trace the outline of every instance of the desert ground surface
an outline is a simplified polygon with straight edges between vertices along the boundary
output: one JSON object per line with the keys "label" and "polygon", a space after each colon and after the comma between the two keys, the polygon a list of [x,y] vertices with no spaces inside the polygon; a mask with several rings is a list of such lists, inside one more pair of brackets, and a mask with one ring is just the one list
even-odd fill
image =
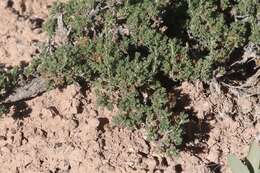
{"label": "desert ground surface", "polygon": [[[95,107],[95,93],[89,89],[82,90],[76,85],[71,85],[63,89],[55,89],[47,92],[37,97],[20,103],[12,107],[11,112],[0,119],[0,173],[111,173],[213,173],[230,173],[227,163],[227,156],[232,152],[242,159],[248,152],[249,146],[252,141],[259,137],[260,127],[259,121],[260,109],[259,97],[247,96],[235,97],[228,91],[222,91],[217,84],[206,89],[202,82],[198,81],[193,83],[184,82],[175,90],[180,96],[176,104],[189,112],[193,119],[187,124],[185,137],[186,145],[182,147],[179,155],[175,157],[170,157],[159,152],[153,143],[147,141],[140,130],[131,130],[113,126],[111,123],[113,112]],[[39,52],[40,43],[48,41],[47,34],[42,31],[42,24],[48,15],[48,10],[55,0],[44,0],[40,1],[32,0],[1,0],[0,5],[0,65],[11,66],[29,63]]]}

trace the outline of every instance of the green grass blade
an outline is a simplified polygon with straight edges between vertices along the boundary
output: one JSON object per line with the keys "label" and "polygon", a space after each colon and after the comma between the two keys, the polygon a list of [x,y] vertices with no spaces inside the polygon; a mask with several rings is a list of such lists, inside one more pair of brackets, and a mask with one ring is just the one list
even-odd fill
{"label": "green grass blade", "polygon": [[251,146],[250,147],[249,153],[247,157],[247,159],[250,163],[254,171],[254,173],[260,173],[260,147],[258,143],[257,142],[253,142]]}
{"label": "green grass blade", "polygon": [[235,155],[231,154],[232,155],[229,155],[228,159],[228,163],[233,173],[250,173],[248,169]]}

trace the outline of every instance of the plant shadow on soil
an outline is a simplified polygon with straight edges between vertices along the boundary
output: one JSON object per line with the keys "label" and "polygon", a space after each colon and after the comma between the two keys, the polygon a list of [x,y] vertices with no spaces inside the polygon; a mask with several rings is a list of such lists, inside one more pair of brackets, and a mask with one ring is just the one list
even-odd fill
{"label": "plant shadow on soil", "polygon": [[[184,107],[186,107],[191,105],[191,99],[189,95],[187,94],[182,94],[180,89],[176,93],[178,100],[176,103],[175,110],[173,111],[178,112],[184,112],[189,115],[188,116],[188,120],[189,120],[184,126],[183,132],[184,130],[183,139],[183,143],[177,148],[181,151],[185,151],[188,152],[192,155],[200,159],[199,154],[201,154],[207,152],[207,142],[210,136],[209,135],[210,132],[213,128],[209,123],[210,120],[214,119],[214,115],[210,114],[206,115],[204,119],[200,119],[196,116],[196,112],[191,108],[188,109]],[[210,162],[208,163],[207,164],[207,168],[213,173],[221,173],[221,165],[218,163]],[[182,165],[178,164],[175,168],[176,173],[183,173]]]}
{"label": "plant shadow on soil", "polygon": [[[209,138],[209,133],[212,128],[213,128],[209,123],[210,120],[214,119],[214,115],[210,114],[205,116],[207,118],[203,119],[199,119],[196,115],[196,111],[195,113],[191,106],[191,108],[187,109],[187,107],[191,105],[191,99],[189,95],[187,94],[183,94],[180,89],[175,89],[176,86],[180,86],[180,82],[175,82],[167,77],[161,74],[160,73],[157,77],[158,81],[159,80],[163,87],[164,87],[169,91],[174,90],[177,99],[175,107],[173,110],[174,114],[179,114],[182,112],[188,114],[188,121],[183,127],[183,131],[185,132],[183,136],[183,144],[177,148],[181,150],[182,151],[188,151],[192,153],[192,154],[196,154],[203,153],[206,148],[205,144]],[[193,144],[190,146],[186,145],[188,144]],[[195,143],[195,141],[199,141]]]}
{"label": "plant shadow on soil", "polygon": [[[184,128],[183,143],[179,148],[181,151],[186,151],[190,152],[195,155],[198,154],[205,152],[206,147],[206,143],[209,138],[209,133],[213,127],[209,124],[209,120],[212,120],[214,117],[214,115],[210,115],[204,116],[208,118],[200,119],[196,116],[196,112],[194,112],[192,108],[188,109],[186,107],[191,105],[191,101],[190,96],[186,94],[182,94],[180,90],[176,92],[178,100],[176,104],[175,112],[184,112],[188,114],[188,119],[189,121],[185,124],[183,128]],[[187,145],[190,144],[192,145]]]}
{"label": "plant shadow on soil", "polygon": [[[221,165],[213,162],[210,162],[207,167],[208,167],[211,172],[214,173],[221,173]],[[175,169],[176,173],[183,173],[183,169],[181,164],[177,164],[176,166],[175,164]]]}
{"label": "plant shadow on soil", "polygon": [[26,102],[22,101],[23,102],[19,102],[14,105],[14,114],[11,116],[15,119],[19,119],[21,120],[30,116],[30,114],[32,111],[32,110],[28,105]]}

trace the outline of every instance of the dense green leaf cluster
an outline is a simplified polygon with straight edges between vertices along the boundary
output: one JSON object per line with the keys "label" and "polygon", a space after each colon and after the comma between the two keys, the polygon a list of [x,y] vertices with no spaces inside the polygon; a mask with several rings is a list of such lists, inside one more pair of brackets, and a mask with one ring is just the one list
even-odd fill
{"label": "dense green leaf cluster", "polygon": [[213,59],[214,63],[225,62],[229,60],[236,49],[243,49],[244,45],[250,40],[254,42],[255,44],[259,44],[259,17],[260,13],[259,2],[258,0],[245,0],[237,1],[221,0],[223,1],[215,0],[196,0],[194,1],[190,1],[188,11],[191,17],[189,22],[188,31],[191,37],[196,40],[201,48],[208,52],[206,58]]}
{"label": "dense green leaf cluster", "polygon": [[18,68],[14,68],[10,70],[1,70],[0,73],[0,97],[9,90],[13,87],[16,86],[19,78],[19,68],[17,67]]}
{"label": "dense green leaf cluster", "polygon": [[48,49],[44,50],[39,59],[35,59],[25,71],[27,76],[36,72],[49,81],[51,85],[56,86],[64,86],[80,79],[90,79],[90,74],[91,68],[87,58],[86,57],[91,50],[91,47],[76,47],[70,44],[65,44],[67,45],[62,45],[52,53],[49,53]]}
{"label": "dense green leaf cluster", "polygon": [[[0,69],[0,100],[4,98],[8,93],[13,88],[18,85],[20,78],[21,69],[17,67],[14,68],[10,70]],[[8,108],[5,106],[4,105],[0,105],[0,116],[5,113],[8,112]]]}

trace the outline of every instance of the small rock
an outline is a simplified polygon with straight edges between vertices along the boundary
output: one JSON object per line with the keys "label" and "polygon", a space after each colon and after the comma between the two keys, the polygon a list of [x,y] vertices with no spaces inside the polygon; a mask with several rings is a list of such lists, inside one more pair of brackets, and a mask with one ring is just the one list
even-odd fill
{"label": "small rock", "polygon": [[223,102],[222,107],[222,112],[224,113],[228,113],[226,114],[233,112],[233,104],[231,100],[227,99],[226,98]]}
{"label": "small rock", "polygon": [[146,158],[148,159],[143,159],[146,164],[148,165],[149,169],[150,170],[154,170],[156,168],[157,164],[156,160],[151,158]]}
{"label": "small rock", "polygon": [[240,108],[242,112],[242,113],[246,114],[252,111],[253,109],[253,104],[249,97],[239,97],[237,101],[238,105]]}
{"label": "small rock", "polygon": [[88,124],[90,128],[97,128],[98,127],[100,122],[97,120],[99,119],[93,118],[88,120]]}
{"label": "small rock", "polygon": [[79,121],[75,119],[69,119],[71,120],[67,121],[68,127],[68,129],[74,129],[78,127],[79,125]]}
{"label": "small rock", "polygon": [[74,98],[72,101],[71,106],[71,110],[70,108],[71,114],[75,114],[79,113],[80,100],[79,102],[79,100]]}
{"label": "small rock", "polygon": [[209,153],[207,157],[208,160],[212,162],[218,162],[219,153],[216,148],[214,148],[216,149],[212,148]]}

